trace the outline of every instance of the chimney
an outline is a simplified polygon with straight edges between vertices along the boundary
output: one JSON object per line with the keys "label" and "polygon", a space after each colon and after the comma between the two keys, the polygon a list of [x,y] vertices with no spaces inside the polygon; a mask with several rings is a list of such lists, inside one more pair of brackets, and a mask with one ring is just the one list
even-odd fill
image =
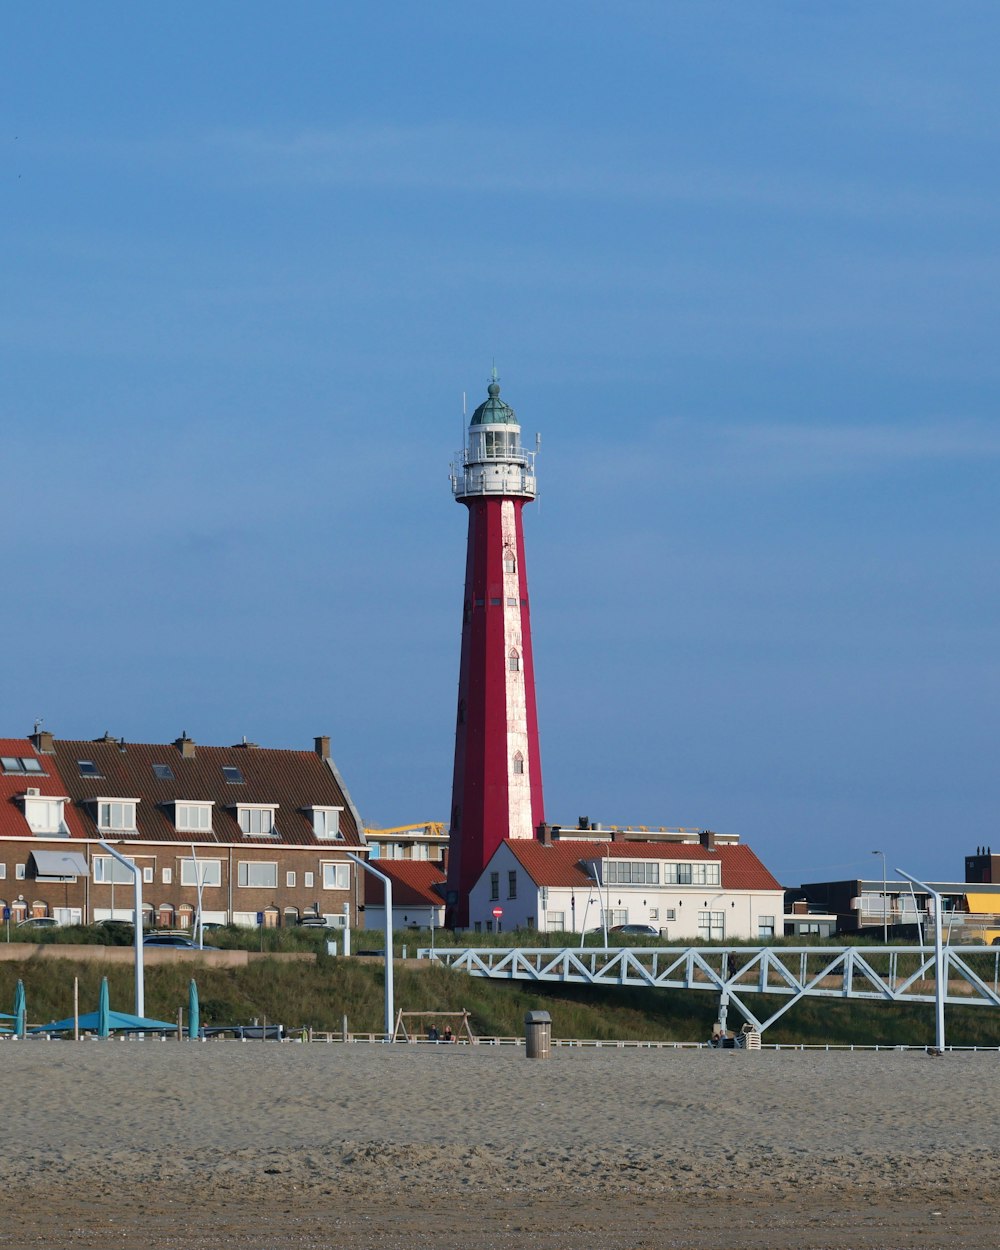
{"label": "chimney", "polygon": [[709,849],[715,849],[716,843],[716,832],[709,830],[702,830],[699,834],[699,841],[702,847]]}
{"label": "chimney", "polygon": [[181,737],[176,740],[173,745],[180,751],[182,758],[191,759],[195,757],[195,741],[187,736],[186,731],[182,731]]}
{"label": "chimney", "polygon": [[578,829],[582,831],[589,830],[590,824],[589,818],[586,816],[582,816],[578,818]]}
{"label": "chimney", "polygon": [[807,915],[809,912],[809,905],[807,900],[797,900],[792,905],[792,913],[798,915]]}
{"label": "chimney", "polygon": [[316,754],[323,760],[330,760],[330,736],[319,736],[314,738],[314,749]]}
{"label": "chimney", "polygon": [[546,846],[551,846],[553,841],[552,832],[552,826],[542,821],[537,827],[536,832],[536,837],[539,842]]}
{"label": "chimney", "polygon": [[36,751],[43,754],[54,754],[54,741],[52,733],[44,730],[37,731],[30,736],[30,740]]}

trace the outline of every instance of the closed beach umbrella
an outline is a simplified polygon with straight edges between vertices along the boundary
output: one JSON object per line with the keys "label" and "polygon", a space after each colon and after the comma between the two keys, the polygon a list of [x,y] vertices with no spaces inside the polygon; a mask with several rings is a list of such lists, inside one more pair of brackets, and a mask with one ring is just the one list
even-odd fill
{"label": "closed beach umbrella", "polygon": [[98,1009],[98,1037],[107,1038],[110,1033],[110,1016],[109,993],[107,977],[102,977]]}
{"label": "closed beach umbrella", "polygon": [[23,1039],[26,1033],[26,996],[23,981],[19,979],[16,985],[14,1003],[15,1035]]}
{"label": "closed beach umbrella", "polygon": [[199,996],[196,981],[192,978],[189,983],[189,1012],[188,1035],[189,1039],[197,1039],[199,1035],[200,1023]]}

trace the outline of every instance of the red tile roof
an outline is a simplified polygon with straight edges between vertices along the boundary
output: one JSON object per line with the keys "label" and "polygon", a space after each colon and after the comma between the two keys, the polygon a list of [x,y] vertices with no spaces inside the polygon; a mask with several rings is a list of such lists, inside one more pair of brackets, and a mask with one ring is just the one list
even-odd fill
{"label": "red tile roof", "polygon": [[630,842],[624,843],[596,842],[588,843],[576,839],[567,843],[554,842],[550,847],[534,840],[512,839],[504,843],[518,859],[537,886],[586,887],[594,882],[584,866],[586,862],[607,858],[654,859],[666,862],[700,861],[721,863],[722,888],[736,890],[782,890],[781,886],[747,845],[722,845],[712,850],[699,844],[675,844]]}
{"label": "red tile roof", "polygon": [[[0,756],[37,759],[43,769],[42,773],[25,773],[7,774],[0,768],[0,837],[33,836],[24,814],[23,806],[17,802],[17,797],[24,795],[29,788],[36,788],[43,796],[68,797],[70,793],[59,773],[54,756],[38,754],[28,739],[0,739]],[[71,837],[85,837],[85,828],[80,816],[71,803],[65,803],[64,816]]]}
{"label": "red tile roof", "polygon": [[[54,740],[54,755],[40,756],[50,764],[57,763],[76,818],[86,836],[97,837],[95,798],[139,799],[136,818],[138,832],[127,839],[187,843],[239,843],[245,845],[358,846],[360,842],[355,809],[328,763],[314,752],[238,746],[226,748],[195,745],[193,757],[185,758],[177,744],[124,744],[110,737],[94,741]],[[243,835],[235,809],[236,803],[276,805],[275,822],[279,837]],[[173,821],[173,802],[182,801],[213,801],[212,830],[199,833],[178,832]],[[308,806],[343,807],[340,817],[341,841],[316,839]],[[236,785],[225,780],[223,765],[238,768],[244,780]],[[168,764],[174,777],[170,780],[157,779],[152,765]],[[80,776],[80,760],[92,761],[99,776]]]}
{"label": "red tile roof", "polygon": [[[442,905],[443,897],[432,888],[436,884],[443,885],[447,879],[439,864],[430,861],[378,859],[372,863],[375,868],[390,878],[393,889],[393,910],[401,906]],[[365,905],[384,906],[384,884],[369,873],[365,873]]]}

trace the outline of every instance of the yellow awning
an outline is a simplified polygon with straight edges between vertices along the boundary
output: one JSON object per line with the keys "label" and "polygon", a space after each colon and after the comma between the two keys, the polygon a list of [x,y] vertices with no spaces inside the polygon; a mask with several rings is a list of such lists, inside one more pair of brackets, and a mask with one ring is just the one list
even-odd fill
{"label": "yellow awning", "polygon": [[968,893],[966,897],[968,909],[971,913],[984,914],[990,914],[1000,912],[1000,894],[988,894]]}

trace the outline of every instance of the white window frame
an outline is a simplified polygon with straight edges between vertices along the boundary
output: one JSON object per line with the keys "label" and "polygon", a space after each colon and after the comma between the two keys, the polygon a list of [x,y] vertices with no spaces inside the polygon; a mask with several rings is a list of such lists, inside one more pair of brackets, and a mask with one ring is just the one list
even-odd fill
{"label": "white window frame", "polygon": [[7,876],[7,866],[5,862],[0,865],[0,880],[5,880]]}
{"label": "white window frame", "polygon": [[350,864],[343,861],[326,861],[321,863],[322,881],[322,889],[327,890],[345,891],[350,889]]}
{"label": "white window frame", "polygon": [[155,869],[153,866],[142,866],[142,878],[143,884],[153,884]]}
{"label": "white window frame", "polygon": [[180,872],[180,885],[187,887],[197,888],[200,877],[202,888],[222,887],[222,861],[218,859],[205,859],[198,857],[184,857],[179,860]]}
{"label": "white window frame", "polygon": [[161,884],[168,885],[172,884],[173,878],[173,869],[170,867],[163,867],[161,875]]}
{"label": "white window frame", "polygon": [[[134,875],[116,859],[109,855],[94,855],[91,862],[92,883],[96,885],[130,885],[134,883]],[[134,864],[132,857],[126,856],[128,862]]]}
{"label": "white window frame", "polygon": [[[137,809],[140,800],[137,798],[121,798],[100,796],[96,799],[97,827],[102,831],[136,832],[137,827],[136,823]],[[121,815],[121,821],[117,824],[113,818],[117,815]],[[126,823],[130,817],[131,823]],[[120,809],[119,813],[114,809]]]}
{"label": "white window frame", "polygon": [[[175,827],[178,832],[212,832],[212,810],[214,805],[214,801],[177,800],[174,805]],[[196,819],[192,819],[192,814],[196,814]]]}
{"label": "white window frame", "polygon": [[[243,835],[247,837],[277,837],[276,816],[278,805],[274,804],[240,804],[236,806],[237,820]],[[264,814],[268,814],[270,818],[269,828],[265,831],[255,831],[245,827],[244,818],[246,818],[246,824],[264,823],[253,818],[261,818]]]}
{"label": "white window frame", "polygon": [[[276,861],[238,861],[238,873],[237,880],[238,888],[245,889],[262,889],[275,890],[277,886],[278,865]],[[267,868],[273,870],[273,881],[258,883],[250,883],[251,869],[262,869]]]}
{"label": "white window frame", "polygon": [[314,835],[318,839],[326,841],[342,840],[343,836],[340,827],[341,813],[346,809],[335,806],[313,805],[309,810],[311,814]]}
{"label": "white window frame", "polygon": [[310,889],[314,888],[315,875],[313,871],[306,871],[303,873],[304,881],[304,888]]}
{"label": "white window frame", "polygon": [[15,866],[15,880],[25,880],[26,866],[22,863],[20,863]]}
{"label": "white window frame", "polygon": [[285,875],[286,879],[286,888],[296,888],[296,872],[293,870],[287,870]]}
{"label": "white window frame", "polygon": [[[22,799],[24,806],[24,816],[33,834],[40,836],[69,836],[69,830],[65,820],[64,806],[66,801],[65,797],[25,794]],[[32,811],[55,808],[56,821],[40,821],[36,816],[33,820]]]}

